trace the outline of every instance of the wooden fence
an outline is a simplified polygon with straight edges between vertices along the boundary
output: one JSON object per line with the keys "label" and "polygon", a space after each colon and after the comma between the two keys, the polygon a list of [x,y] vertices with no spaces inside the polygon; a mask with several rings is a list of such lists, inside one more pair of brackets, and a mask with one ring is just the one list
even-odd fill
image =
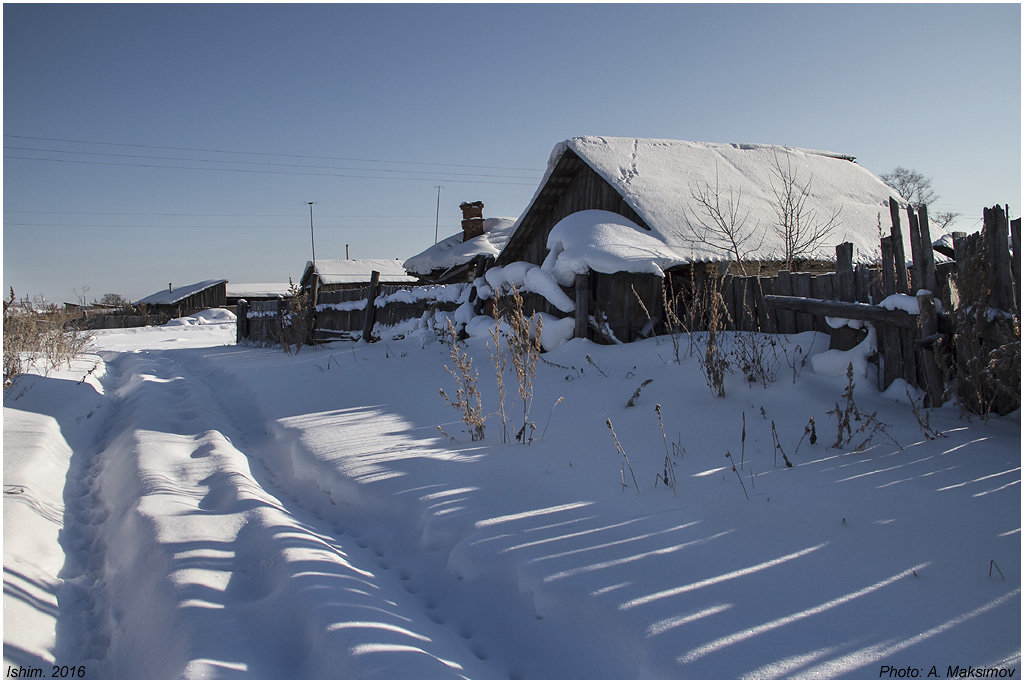
{"label": "wooden fence", "polygon": [[[869,295],[874,305],[856,303],[862,275],[851,276],[846,244],[837,248],[837,271],[833,276],[831,296],[816,294],[768,295],[761,300],[769,309],[778,309],[777,320],[790,316],[824,315],[870,321],[878,332],[879,389],[887,389],[898,377],[927,392],[930,406],[941,403],[954,383],[966,404],[979,412],[1011,410],[1020,405],[1019,376],[1019,329],[1014,330],[1014,320],[1019,321],[1020,219],[1010,222],[1001,206],[984,210],[984,230],[976,234],[953,233],[955,262],[935,265],[925,208],[907,213],[913,261],[908,269],[903,246],[899,207],[891,202],[891,235],[881,239],[880,292]],[[1012,345],[1016,336],[1016,392],[1011,379],[1004,384],[996,377],[991,388],[979,387],[991,373],[989,366],[1001,346]],[[894,294],[915,295],[882,307],[877,304]],[[986,397],[974,396],[980,390]]]}
{"label": "wooden fence", "polygon": [[237,339],[264,344],[280,344],[283,335],[297,325],[306,326],[305,343],[319,343],[341,340],[353,341],[362,338],[373,341],[373,330],[376,325],[385,327],[393,326],[440,311],[451,312],[458,307],[457,297],[462,293],[463,285],[417,287],[412,285],[380,285],[375,276],[368,287],[354,289],[319,292],[314,311],[305,301],[301,306],[293,304],[286,298],[260,302],[239,301],[237,308]]}

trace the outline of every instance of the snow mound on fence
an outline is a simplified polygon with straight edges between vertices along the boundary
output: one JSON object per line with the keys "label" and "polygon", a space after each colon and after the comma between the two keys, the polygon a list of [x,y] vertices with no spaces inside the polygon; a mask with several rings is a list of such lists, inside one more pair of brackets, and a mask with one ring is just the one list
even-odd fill
{"label": "snow mound on fence", "polygon": [[[575,302],[564,293],[553,276],[541,267],[524,261],[518,261],[503,267],[495,267],[486,271],[485,276],[487,283],[494,293],[500,294],[514,287],[518,290],[535,293],[542,296],[558,309],[566,313],[575,312]],[[478,290],[482,299],[484,293]]]}
{"label": "snow mound on fence", "polygon": [[628,219],[612,212],[600,210],[583,210],[565,217],[554,226],[546,241],[549,253],[542,266],[543,270],[552,274],[560,285],[572,286],[576,274],[586,273],[590,270],[608,274],[619,272],[646,273],[663,276],[665,269],[686,262],[675,251]]}
{"label": "snow mound on fence", "polygon": [[201,311],[191,316],[187,316],[170,320],[164,325],[169,327],[180,326],[191,326],[221,324],[234,324],[236,319],[236,314],[226,309],[216,308]]}

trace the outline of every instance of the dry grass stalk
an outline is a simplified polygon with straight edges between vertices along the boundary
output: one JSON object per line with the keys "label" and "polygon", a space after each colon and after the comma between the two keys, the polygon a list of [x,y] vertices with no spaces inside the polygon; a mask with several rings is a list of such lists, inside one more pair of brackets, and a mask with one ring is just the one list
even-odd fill
{"label": "dry grass stalk", "polygon": [[18,376],[27,371],[29,365],[33,363],[46,374],[62,365],[69,365],[74,358],[88,349],[92,335],[76,328],[72,322],[73,316],[67,311],[42,300],[16,299],[13,287],[8,297],[3,300],[3,384],[5,389],[13,386]]}
{"label": "dry grass stalk", "polygon": [[510,294],[511,306],[507,308],[504,316],[510,328],[510,333],[507,338],[511,359],[517,382],[517,390],[523,409],[522,418],[524,422],[514,437],[521,443],[528,443],[532,441],[532,436],[535,426],[529,419],[533,396],[533,384],[541,351],[542,320],[538,312],[528,318],[524,313],[522,297],[516,288],[512,287]]}
{"label": "dry grass stalk", "polygon": [[[308,334],[311,317],[309,313],[309,292],[302,292],[301,287],[289,278],[289,290],[284,299],[284,306],[279,324],[278,334],[283,351],[290,355],[298,353],[305,342]],[[372,306],[372,301],[367,303]]]}
{"label": "dry grass stalk", "polygon": [[677,492],[677,484],[676,475],[674,469],[674,463],[671,458],[667,436],[664,428],[662,410],[661,404],[656,404],[655,411],[658,417],[659,427],[662,434],[665,447],[665,459],[663,465],[663,473],[656,476],[655,486],[659,480],[672,489],[674,496]]}
{"label": "dry grass stalk", "polygon": [[741,476],[732,458],[731,454],[728,450],[725,454],[725,456],[730,462],[732,471],[735,473],[742,488],[746,499],[749,501],[750,500]]}
{"label": "dry grass stalk", "polygon": [[623,489],[628,488],[624,477],[625,471],[628,467],[635,489],[639,496],[639,488],[634,474],[626,454],[616,434],[610,418],[606,418],[606,425],[609,429],[613,437],[616,448],[622,459],[622,463],[620,466],[620,476],[621,484]]}
{"label": "dry grass stalk", "polygon": [[448,342],[449,354],[452,361],[452,368],[445,364],[445,368],[456,380],[457,391],[454,399],[450,398],[443,388],[439,389],[440,396],[460,412],[462,420],[469,429],[472,441],[483,440],[485,418],[482,409],[482,401],[478,386],[478,372],[472,368],[472,359],[459,341],[457,333],[452,322],[448,320],[446,341]]}
{"label": "dry grass stalk", "polygon": [[724,382],[726,375],[732,370],[728,355],[722,348],[717,334],[728,327],[729,316],[722,295],[716,291],[709,291],[707,311],[707,328],[704,344],[703,353],[698,355],[698,364],[712,393],[718,397],[725,397],[725,392]]}
{"label": "dry grass stalk", "polygon": [[[871,443],[878,434],[882,434],[901,450],[904,449],[888,430],[892,427],[876,418],[877,412],[865,413],[860,410],[854,399],[854,390],[855,386],[853,368],[852,363],[848,365],[847,374],[848,383],[841,397],[841,403],[836,401],[835,408],[825,413],[835,417],[837,421],[837,433],[836,440],[832,447],[840,449],[845,448],[852,442],[855,436],[865,435],[853,450],[862,451]],[[854,430],[855,422],[858,426]]]}
{"label": "dry grass stalk", "polygon": [[[508,418],[505,408],[505,400],[507,393],[504,382],[504,375],[507,367],[508,357],[503,351],[500,339],[499,325],[496,325],[490,329],[491,340],[487,345],[490,352],[491,361],[496,373],[496,388],[499,400],[498,405],[498,414],[502,423],[502,443],[509,443]],[[492,314],[496,313],[496,306],[492,301]]]}
{"label": "dry grass stalk", "polygon": [[653,382],[653,379],[646,379],[640,384],[626,404],[626,407],[634,407],[638,399],[643,388]]}

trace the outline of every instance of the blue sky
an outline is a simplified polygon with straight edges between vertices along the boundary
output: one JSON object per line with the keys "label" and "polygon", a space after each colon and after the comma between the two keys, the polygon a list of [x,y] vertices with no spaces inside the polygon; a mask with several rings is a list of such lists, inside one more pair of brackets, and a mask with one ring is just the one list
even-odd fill
{"label": "blue sky", "polygon": [[175,284],[222,277],[238,283],[296,280],[309,256],[309,200],[315,204],[317,258],[365,257],[405,259],[434,243],[436,186],[441,184],[440,237],[458,231],[460,201],[485,201],[485,216],[518,216],[533,194],[554,144],[583,134],[790,145],[849,153],[876,175],[905,165],[933,178],[939,209],[963,212],[957,229],[978,230],[981,207],[1004,202],[1021,215],[1020,5],[394,5],[4,5],[4,168],[3,287],[59,302],[117,292],[134,299]]}

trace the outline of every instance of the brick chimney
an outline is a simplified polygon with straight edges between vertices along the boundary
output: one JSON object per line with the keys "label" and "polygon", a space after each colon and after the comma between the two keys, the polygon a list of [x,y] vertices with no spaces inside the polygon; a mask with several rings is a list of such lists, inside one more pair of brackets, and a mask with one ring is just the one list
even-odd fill
{"label": "brick chimney", "polygon": [[463,242],[484,234],[484,228],[483,209],[484,205],[482,201],[466,202],[459,204],[463,214],[463,219],[461,224],[463,229]]}

